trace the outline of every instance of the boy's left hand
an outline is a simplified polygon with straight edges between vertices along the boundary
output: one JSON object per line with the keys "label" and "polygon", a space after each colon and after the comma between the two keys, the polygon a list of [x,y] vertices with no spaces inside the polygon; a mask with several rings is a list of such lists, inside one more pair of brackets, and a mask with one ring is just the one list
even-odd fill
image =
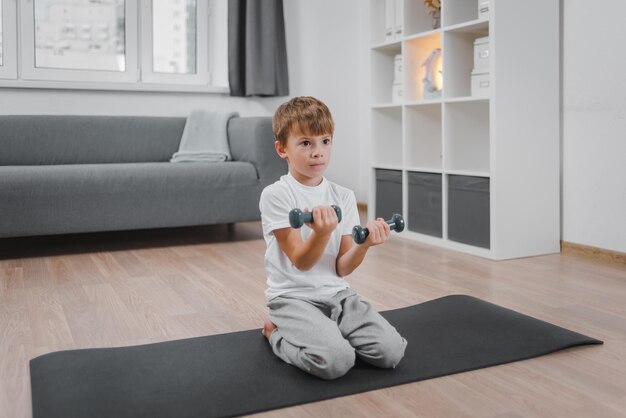
{"label": "boy's left hand", "polygon": [[371,221],[366,224],[366,228],[369,230],[369,234],[365,241],[362,245],[369,247],[381,244],[385,242],[389,239],[390,231],[390,225],[382,218],[378,218],[372,221]]}

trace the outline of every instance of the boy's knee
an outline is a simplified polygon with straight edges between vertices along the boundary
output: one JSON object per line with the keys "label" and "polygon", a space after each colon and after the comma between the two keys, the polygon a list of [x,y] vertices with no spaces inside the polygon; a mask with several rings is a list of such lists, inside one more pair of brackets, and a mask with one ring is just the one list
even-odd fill
{"label": "boy's knee", "polygon": [[395,368],[400,362],[404,356],[407,343],[405,339],[399,336],[396,338],[383,340],[369,346],[367,351],[362,352],[366,360],[378,367],[385,368]]}
{"label": "boy's knee", "polygon": [[330,380],[338,378],[346,374],[355,364],[356,357],[354,348],[347,342],[342,344],[330,349],[328,355],[327,367],[320,371],[320,377],[324,379]]}
{"label": "boy's knee", "polygon": [[383,345],[382,349],[384,368],[395,368],[400,362],[404,356],[407,343],[404,338],[401,337],[393,342],[389,342]]}
{"label": "boy's knee", "polygon": [[333,345],[326,348],[323,353],[304,353],[308,360],[307,368],[310,373],[325,380],[330,380],[338,378],[346,374],[354,365],[356,357],[354,349],[346,340],[342,343]]}

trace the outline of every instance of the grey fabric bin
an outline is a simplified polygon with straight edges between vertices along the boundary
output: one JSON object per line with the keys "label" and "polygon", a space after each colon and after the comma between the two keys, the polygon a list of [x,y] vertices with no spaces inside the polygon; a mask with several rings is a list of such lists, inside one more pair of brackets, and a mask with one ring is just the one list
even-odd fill
{"label": "grey fabric bin", "polygon": [[376,169],[376,199],[375,216],[389,219],[395,213],[402,214],[402,171],[396,170]]}
{"label": "grey fabric bin", "polygon": [[448,236],[450,240],[485,248],[490,248],[490,183],[489,178],[455,175],[450,175],[448,179]]}
{"label": "grey fabric bin", "polygon": [[442,178],[441,174],[416,172],[410,172],[408,175],[409,186],[408,195],[408,229],[417,232],[437,237],[442,237]]}

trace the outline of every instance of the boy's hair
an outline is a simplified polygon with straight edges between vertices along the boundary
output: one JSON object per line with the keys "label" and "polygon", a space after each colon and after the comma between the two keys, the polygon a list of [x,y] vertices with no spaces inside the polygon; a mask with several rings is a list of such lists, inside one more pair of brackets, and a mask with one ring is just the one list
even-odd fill
{"label": "boy's hair", "polygon": [[334,134],[334,122],[331,114],[327,106],[322,102],[314,97],[306,96],[301,96],[293,98],[287,102],[280,105],[273,116],[272,125],[275,138],[282,146],[286,146],[287,138],[291,132],[298,131],[303,134],[314,135]]}

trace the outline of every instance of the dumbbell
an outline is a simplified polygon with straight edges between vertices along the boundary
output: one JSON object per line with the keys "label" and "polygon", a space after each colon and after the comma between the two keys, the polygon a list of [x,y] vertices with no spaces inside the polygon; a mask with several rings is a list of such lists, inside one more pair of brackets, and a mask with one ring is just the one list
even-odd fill
{"label": "dumbbell", "polygon": [[[298,228],[302,227],[304,223],[309,223],[313,222],[313,212],[304,212],[300,209],[295,208],[291,210],[289,214],[289,222],[292,228]],[[342,216],[341,209],[335,205],[331,205],[337,214],[338,222],[341,222]]]}
{"label": "dumbbell", "polygon": [[[364,243],[367,238],[369,234],[368,228],[365,228],[360,225],[355,225],[352,231],[352,235],[354,240],[358,245]],[[403,217],[399,214],[393,214],[391,219],[384,221],[389,225],[391,230],[395,230],[397,233],[404,231],[405,223]]]}

